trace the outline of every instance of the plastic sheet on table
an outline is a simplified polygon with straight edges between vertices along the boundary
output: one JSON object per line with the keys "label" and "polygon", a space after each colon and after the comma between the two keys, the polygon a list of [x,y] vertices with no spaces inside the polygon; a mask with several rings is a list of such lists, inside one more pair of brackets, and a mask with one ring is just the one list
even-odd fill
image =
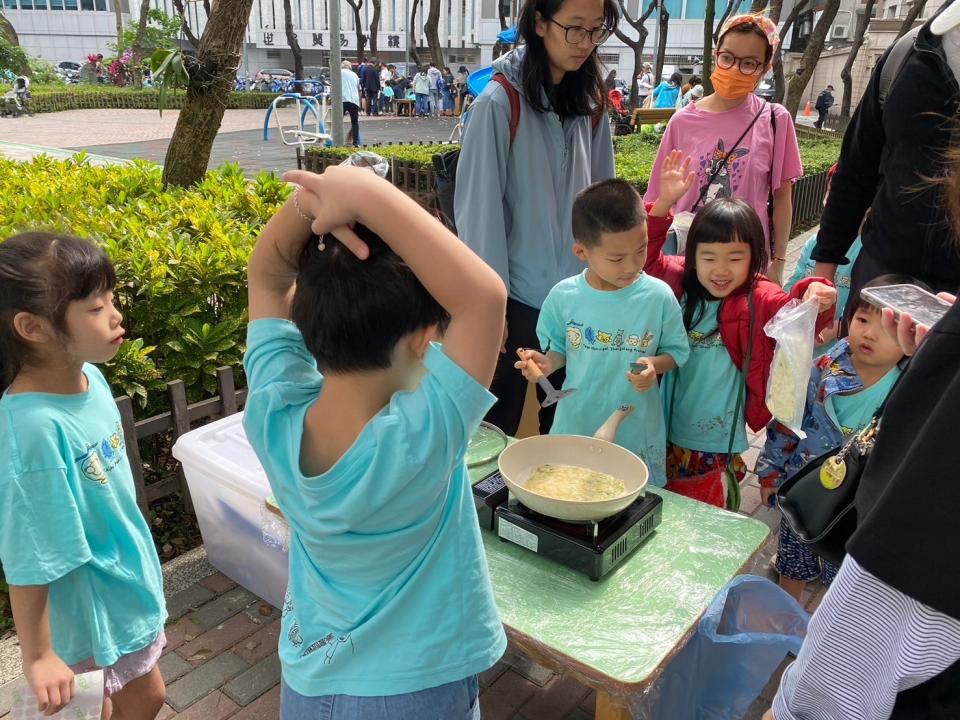
{"label": "plastic sheet on table", "polygon": [[755,519],[725,511],[661,490],[652,490],[663,498],[663,520],[651,537],[624,562],[596,583],[584,575],[512,543],[504,542],[490,532],[482,533],[495,596],[503,622],[510,628],[513,641],[537,660],[560,671],[568,671],[631,705],[639,700],[697,629],[698,621],[713,598],[731,581],[767,537],[769,528]]}

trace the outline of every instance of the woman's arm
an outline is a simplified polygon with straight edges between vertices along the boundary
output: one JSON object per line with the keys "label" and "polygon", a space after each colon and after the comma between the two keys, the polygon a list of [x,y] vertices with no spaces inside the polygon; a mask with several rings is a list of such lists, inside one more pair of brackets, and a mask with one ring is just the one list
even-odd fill
{"label": "woman's arm", "polygon": [[773,254],[767,274],[769,278],[778,284],[782,284],[784,267],[787,249],[791,235],[792,223],[792,194],[793,186],[792,182],[785,182],[773,194]]}

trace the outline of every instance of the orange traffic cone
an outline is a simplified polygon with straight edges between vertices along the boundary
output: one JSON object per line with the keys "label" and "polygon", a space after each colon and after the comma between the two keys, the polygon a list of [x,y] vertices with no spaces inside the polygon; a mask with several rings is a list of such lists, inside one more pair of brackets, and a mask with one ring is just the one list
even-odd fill
{"label": "orange traffic cone", "polygon": [[807,101],[806,104],[803,114],[806,118],[807,117],[811,116],[811,106],[809,101]]}

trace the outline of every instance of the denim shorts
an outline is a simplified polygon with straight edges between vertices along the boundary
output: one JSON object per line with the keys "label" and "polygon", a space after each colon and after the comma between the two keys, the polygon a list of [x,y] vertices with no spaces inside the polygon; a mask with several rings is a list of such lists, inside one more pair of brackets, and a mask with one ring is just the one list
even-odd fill
{"label": "denim shorts", "polygon": [[479,691],[477,676],[471,676],[462,680],[415,692],[397,695],[364,697],[344,695],[332,695],[309,697],[300,695],[283,682],[281,690],[281,720],[480,720]]}

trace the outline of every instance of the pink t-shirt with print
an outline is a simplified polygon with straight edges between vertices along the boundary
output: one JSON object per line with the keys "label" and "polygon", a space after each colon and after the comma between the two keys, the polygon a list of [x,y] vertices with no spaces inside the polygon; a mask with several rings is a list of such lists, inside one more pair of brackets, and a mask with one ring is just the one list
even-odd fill
{"label": "pink t-shirt with print", "polygon": [[[692,210],[712,172],[762,108],[762,113],[731,156],[725,170],[720,171],[706,193],[703,204],[719,197],[733,197],[745,200],[757,211],[769,239],[767,205],[770,189],[777,190],[783,183],[795,181],[803,172],[794,124],[787,110],[782,105],[770,103],[752,94],[740,106],[724,112],[704,112],[692,103],[671,118],[661,142],[651,174],[645,198],[649,203],[655,201],[659,194],[661,164],[670,151],[678,149],[693,157],[692,167],[697,174],[694,184],[674,207],[674,212]],[[770,112],[775,112],[776,130],[775,138]]]}

